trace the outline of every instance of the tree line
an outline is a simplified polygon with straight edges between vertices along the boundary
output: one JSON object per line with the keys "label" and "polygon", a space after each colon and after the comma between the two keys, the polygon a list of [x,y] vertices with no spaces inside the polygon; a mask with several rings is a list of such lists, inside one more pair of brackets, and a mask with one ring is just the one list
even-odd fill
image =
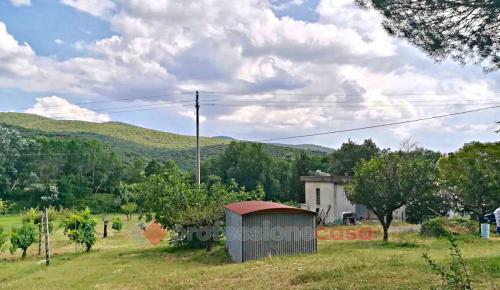
{"label": "tree line", "polygon": [[[273,157],[266,153],[262,144],[246,142],[232,142],[223,153],[202,163],[202,189],[194,188],[194,172],[180,170],[174,161],[161,162],[156,160],[130,159],[97,141],[51,137],[25,137],[13,129],[0,127],[0,213],[10,210],[51,205],[82,210],[88,207],[97,213],[122,211],[128,215],[137,211],[159,220],[164,218],[150,213],[156,206],[176,200],[171,188],[178,188],[177,193],[187,197],[192,194],[192,200],[200,199],[200,203],[188,206],[212,206],[210,200],[214,196],[223,201],[243,199],[244,194],[234,194],[240,192],[266,200],[296,203],[304,203],[304,186],[300,181],[300,176],[312,174],[317,170],[350,177],[352,181],[348,189],[348,195],[353,203],[365,204],[378,216],[384,228],[388,229],[392,221],[392,211],[405,204],[408,221],[418,223],[433,216],[446,215],[452,208],[455,212],[472,214],[476,217],[481,217],[500,203],[499,185],[500,163],[500,143],[469,143],[455,153],[445,154],[418,147],[408,142],[395,151],[379,148],[370,138],[359,144],[350,140],[329,155],[312,154],[305,151],[293,151],[281,158]],[[178,211],[189,204],[186,199],[184,204],[172,206]],[[218,203],[212,208],[221,208],[222,204]]]}

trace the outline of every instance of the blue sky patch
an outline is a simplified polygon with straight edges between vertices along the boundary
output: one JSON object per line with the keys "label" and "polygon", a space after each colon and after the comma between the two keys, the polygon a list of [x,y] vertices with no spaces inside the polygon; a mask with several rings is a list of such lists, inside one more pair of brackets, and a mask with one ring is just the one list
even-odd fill
{"label": "blue sky patch", "polygon": [[7,1],[0,2],[0,21],[5,23],[9,32],[21,43],[27,42],[33,49],[37,55],[55,57],[62,60],[81,55],[81,51],[75,49],[75,43],[80,41],[87,42],[91,42],[100,39],[109,37],[113,34],[109,23],[103,20],[61,4],[57,1],[53,0],[33,0],[31,6],[24,6],[16,7],[12,5]]}
{"label": "blue sky patch", "polygon": [[315,10],[319,3],[319,0],[303,0],[303,3],[299,5],[295,5],[291,4],[292,0],[280,0],[272,2],[275,7],[273,11],[277,17],[289,17],[293,19],[308,22],[316,22],[318,19],[318,15]]}

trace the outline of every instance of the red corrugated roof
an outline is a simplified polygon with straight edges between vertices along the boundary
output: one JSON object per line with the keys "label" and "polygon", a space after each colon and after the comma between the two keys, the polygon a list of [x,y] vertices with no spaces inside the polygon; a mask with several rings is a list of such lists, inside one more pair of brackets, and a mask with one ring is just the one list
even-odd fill
{"label": "red corrugated roof", "polygon": [[225,208],[238,214],[243,215],[260,212],[269,212],[267,211],[276,212],[305,212],[315,214],[314,212],[309,211],[272,202],[260,201],[245,201],[243,202],[239,202],[230,204],[225,206]]}

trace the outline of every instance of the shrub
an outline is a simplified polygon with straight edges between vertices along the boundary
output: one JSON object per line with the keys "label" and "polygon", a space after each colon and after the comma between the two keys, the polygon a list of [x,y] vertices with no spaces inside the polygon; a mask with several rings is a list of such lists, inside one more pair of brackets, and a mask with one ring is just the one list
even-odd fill
{"label": "shrub", "polygon": [[462,254],[458,246],[457,242],[455,238],[452,234],[447,233],[445,235],[449,241],[450,247],[449,247],[452,260],[449,265],[445,266],[440,266],[426,253],[423,254],[423,257],[432,269],[441,278],[442,284],[436,287],[431,287],[431,289],[456,290],[467,290],[472,289],[471,280],[468,273],[467,268],[462,257]]}
{"label": "shrub", "polygon": [[449,219],[441,217],[437,217],[429,220],[423,223],[421,229],[421,235],[429,237],[444,237],[450,234],[459,235],[473,233],[477,231],[477,226],[475,222],[469,219],[458,217],[453,218]]}
{"label": "shrub", "polygon": [[32,223],[25,223],[19,228],[13,228],[12,231],[10,240],[11,244],[10,250],[13,255],[17,249],[21,249],[23,251],[22,256],[23,260],[26,256],[26,253],[28,248],[36,241],[37,230],[36,226]]}
{"label": "shrub", "polygon": [[78,214],[74,213],[67,216],[63,222],[64,232],[71,240],[79,244],[85,245],[87,253],[89,252],[97,240],[97,237],[95,228],[98,222],[93,218],[89,209],[87,209]]}
{"label": "shrub", "polygon": [[7,241],[8,236],[6,232],[5,234],[4,228],[0,226],[0,252],[2,251],[4,246]]}
{"label": "shrub", "polygon": [[445,228],[445,219],[443,218],[437,217],[439,218],[434,218],[424,222],[421,227],[420,233],[424,236],[431,237],[439,237],[444,236],[447,232]]}
{"label": "shrub", "polygon": [[112,220],[112,229],[113,229],[119,232],[121,231],[123,227],[123,223],[121,219],[118,217],[114,217]]}

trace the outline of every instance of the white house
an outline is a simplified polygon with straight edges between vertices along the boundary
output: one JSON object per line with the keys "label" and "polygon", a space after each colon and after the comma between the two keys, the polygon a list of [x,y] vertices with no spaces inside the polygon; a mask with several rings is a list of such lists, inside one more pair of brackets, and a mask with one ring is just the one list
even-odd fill
{"label": "white house", "polygon": [[[305,203],[303,207],[308,210],[317,212],[320,215],[326,215],[325,221],[327,224],[342,223],[342,214],[348,212],[355,213],[358,219],[367,219],[372,220],[377,218],[365,205],[360,205],[352,204],[346,197],[344,188],[350,179],[343,176],[331,176],[330,174],[317,171],[313,176],[301,176],[300,179],[305,185]],[[394,220],[405,220],[405,208],[403,207],[394,212]]]}

